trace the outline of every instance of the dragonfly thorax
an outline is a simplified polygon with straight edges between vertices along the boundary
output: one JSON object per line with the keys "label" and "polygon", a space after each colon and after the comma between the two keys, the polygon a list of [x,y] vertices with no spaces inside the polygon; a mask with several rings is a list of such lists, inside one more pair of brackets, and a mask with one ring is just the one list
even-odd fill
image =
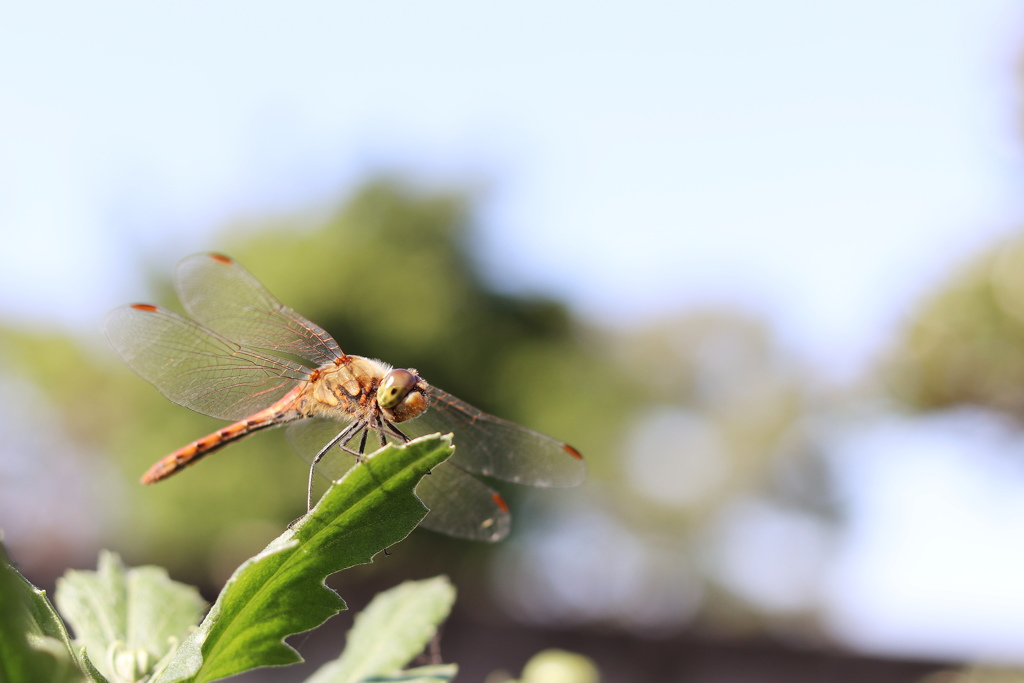
{"label": "dragonfly thorax", "polygon": [[417,375],[415,370],[394,369],[389,365],[377,360],[347,354],[340,363],[322,366],[310,386],[311,401],[307,405],[310,417],[337,417],[331,414],[340,411],[352,419],[371,424],[375,423],[378,415],[382,414],[384,418],[393,423],[405,422],[422,414],[429,406],[428,383]]}

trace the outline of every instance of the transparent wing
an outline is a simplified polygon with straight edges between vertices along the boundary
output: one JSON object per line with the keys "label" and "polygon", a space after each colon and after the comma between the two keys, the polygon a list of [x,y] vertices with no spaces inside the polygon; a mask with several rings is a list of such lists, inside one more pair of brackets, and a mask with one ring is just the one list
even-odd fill
{"label": "transparent wing", "polygon": [[421,524],[424,528],[448,535],[477,541],[494,542],[503,539],[509,532],[511,525],[510,514],[504,502],[496,492],[463,470],[446,461],[423,477],[416,489],[416,494],[430,511]]}
{"label": "transparent wing", "polygon": [[[510,516],[505,503],[496,492],[463,470],[446,462],[432,470],[429,475],[425,475],[415,491],[430,511],[421,525],[433,531],[456,537],[489,542],[500,540],[508,534],[511,525]],[[309,419],[290,424],[287,429],[287,436],[291,446],[309,463],[321,449],[344,429],[347,423],[333,420]],[[356,456],[334,447],[317,465],[317,472],[329,479],[339,479],[356,464]],[[379,445],[379,436],[372,432],[367,439],[367,452],[374,451]],[[351,446],[358,449],[358,438]]]}
{"label": "transparent wing", "polygon": [[438,432],[454,434],[455,454],[447,461],[467,471],[515,483],[534,486],[567,487],[581,484],[585,477],[586,467],[579,453],[565,443],[483,412],[439,389],[430,387],[431,404],[427,411],[418,418],[397,426],[410,437]]}
{"label": "transparent wing", "polygon": [[233,259],[217,254],[195,254],[184,259],[178,264],[175,274],[175,286],[184,308],[193,319],[228,339],[244,346],[286,353],[305,359],[319,366],[344,356],[336,341],[324,330],[280,302],[254,277]]}
{"label": "transparent wing", "polygon": [[200,413],[225,420],[240,420],[271,405],[299,383],[308,380],[311,371],[300,364],[233,343],[171,311],[146,304],[135,304],[116,309],[107,316],[103,327],[107,338],[125,362],[171,401]]}

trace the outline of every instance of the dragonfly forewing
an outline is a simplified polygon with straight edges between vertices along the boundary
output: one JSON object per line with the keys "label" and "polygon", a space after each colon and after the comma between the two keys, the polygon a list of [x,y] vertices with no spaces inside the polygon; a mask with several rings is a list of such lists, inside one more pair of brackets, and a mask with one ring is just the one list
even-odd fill
{"label": "dragonfly forewing", "polygon": [[190,316],[203,325],[225,337],[244,346],[274,351],[303,358],[318,367],[344,355],[337,343],[327,332],[278,300],[254,277],[233,259],[217,254],[195,254],[184,259],[178,264],[175,274],[175,287],[183,306]]}
{"label": "dragonfly forewing", "polygon": [[273,404],[299,383],[309,379],[311,370],[298,363],[238,345],[171,311],[147,304],[136,304],[115,309],[106,318],[104,328],[108,340],[126,363],[137,373],[152,384],[169,400],[200,413],[225,420],[240,420]]}

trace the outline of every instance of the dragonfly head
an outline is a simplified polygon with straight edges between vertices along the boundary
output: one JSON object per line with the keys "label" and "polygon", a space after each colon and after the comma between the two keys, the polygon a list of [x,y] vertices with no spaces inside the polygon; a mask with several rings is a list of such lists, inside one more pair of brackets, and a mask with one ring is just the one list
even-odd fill
{"label": "dragonfly head", "polygon": [[379,384],[376,394],[377,402],[387,418],[393,422],[399,423],[415,418],[424,412],[430,403],[426,393],[430,386],[416,374],[415,370],[397,369],[391,369]]}

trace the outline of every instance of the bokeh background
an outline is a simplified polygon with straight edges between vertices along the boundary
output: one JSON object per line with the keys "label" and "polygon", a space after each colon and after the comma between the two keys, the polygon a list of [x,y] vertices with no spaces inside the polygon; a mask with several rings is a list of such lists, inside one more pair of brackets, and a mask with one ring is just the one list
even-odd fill
{"label": "bokeh background", "polygon": [[[1007,680],[1024,664],[1024,160],[1021,105],[1024,8],[1011,0],[545,3],[196,3],[46,0],[5,6],[0,28],[0,525],[11,554],[29,579],[46,586],[68,567],[92,567],[99,547],[117,550],[130,564],[159,563],[212,598],[230,572],[303,511],[305,467],[277,433],[255,437],[154,488],[136,482],[149,462],[221,425],[169,403],[120,363],[99,330],[106,310],[139,299],[175,306],[169,278],[177,259],[212,248],[237,258],[285,302],[332,332],[346,351],[417,368],[432,382],[481,407],[572,442],[588,457],[590,480],[576,491],[509,492],[516,516],[513,537],[493,548],[417,532],[381,562],[336,577],[337,590],[357,609],[377,590],[410,577],[449,573],[461,595],[441,648],[469,682],[501,668],[515,673],[529,655],[552,644],[592,656],[608,681]],[[321,633],[293,641],[312,662],[341,650],[345,616]],[[249,680],[302,680],[308,669],[251,676]]]}

